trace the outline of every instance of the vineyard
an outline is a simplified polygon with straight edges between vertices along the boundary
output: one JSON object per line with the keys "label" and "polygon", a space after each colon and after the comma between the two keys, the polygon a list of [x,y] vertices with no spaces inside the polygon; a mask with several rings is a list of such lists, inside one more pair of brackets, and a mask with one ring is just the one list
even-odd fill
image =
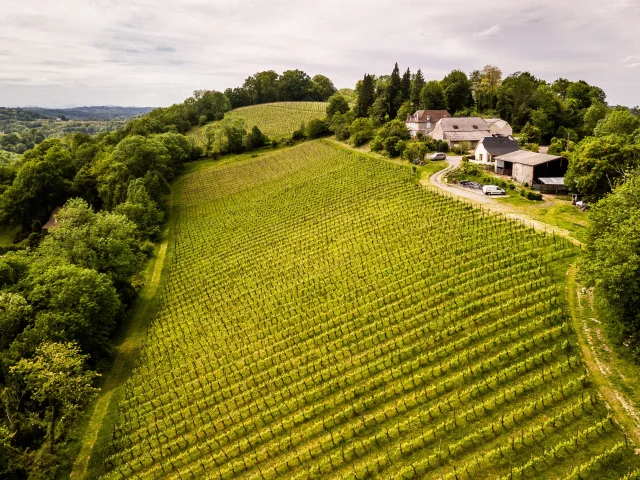
{"label": "vineyard", "polygon": [[[245,127],[249,130],[255,125],[271,139],[279,139],[291,136],[292,133],[300,127],[301,123],[316,119],[325,118],[326,103],[322,102],[278,102],[237,108],[226,114],[225,118],[243,120]],[[205,127],[197,127],[189,133],[195,138],[201,140]]]}
{"label": "vineyard", "polygon": [[[418,186],[410,169],[348,151],[326,141],[314,141],[245,161],[212,166],[185,176],[175,190],[176,233],[173,260],[161,303],[136,370],[126,386],[103,478],[387,479],[548,478],[635,478],[640,462],[631,443],[610,416],[584,368],[565,307],[565,270],[576,254],[575,247],[557,237],[534,232],[531,228]],[[268,134],[286,129],[270,120],[259,125]],[[267,114],[274,106],[249,107]],[[295,129],[302,116],[290,121]]]}

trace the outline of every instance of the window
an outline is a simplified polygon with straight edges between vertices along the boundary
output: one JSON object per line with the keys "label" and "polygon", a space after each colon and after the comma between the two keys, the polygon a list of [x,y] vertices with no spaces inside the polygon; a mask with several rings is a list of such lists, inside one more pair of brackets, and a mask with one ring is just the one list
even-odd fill
{"label": "window", "polygon": [[478,128],[478,126],[477,125],[473,125],[473,128],[477,130]]}
{"label": "window", "polygon": [[459,128],[458,125],[453,125],[453,129],[457,130]]}

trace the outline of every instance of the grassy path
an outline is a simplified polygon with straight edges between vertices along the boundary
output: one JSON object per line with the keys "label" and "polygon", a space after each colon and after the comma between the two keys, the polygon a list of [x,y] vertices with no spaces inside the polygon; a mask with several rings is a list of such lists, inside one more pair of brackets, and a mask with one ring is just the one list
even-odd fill
{"label": "grassy path", "polygon": [[[114,361],[110,370],[106,376],[98,397],[94,402],[88,423],[81,440],[81,447],[70,474],[70,479],[77,480],[88,478],[96,478],[102,470],[102,463],[107,453],[117,410],[117,406],[124,389],[124,385],[135,365],[139,349],[147,332],[147,328],[157,305],[159,289],[166,272],[168,246],[173,234],[173,216],[170,212],[162,242],[157,246],[153,261],[149,262],[145,275],[146,282],[131,312],[123,339],[116,349]],[[170,199],[169,210],[172,211],[172,200]]]}
{"label": "grassy path", "polygon": [[624,373],[628,368],[633,376],[637,370],[637,366],[627,365],[607,343],[601,324],[596,317],[596,313],[593,307],[593,296],[591,291],[582,288],[576,281],[577,267],[572,265],[567,274],[567,301],[574,329],[577,334],[579,346],[590,376],[612,413],[617,422],[636,445],[640,445],[640,416],[634,405],[633,397],[638,395],[632,390],[636,383],[629,380],[630,375]]}

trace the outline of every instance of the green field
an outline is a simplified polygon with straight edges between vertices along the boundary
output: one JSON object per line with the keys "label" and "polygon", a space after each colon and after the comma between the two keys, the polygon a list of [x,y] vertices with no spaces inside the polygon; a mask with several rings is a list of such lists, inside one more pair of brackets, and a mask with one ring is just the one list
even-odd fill
{"label": "green field", "polygon": [[566,240],[536,233],[530,228],[418,186],[410,169],[348,150],[328,141],[313,141],[251,159],[198,169],[184,177],[174,191],[175,237],[171,267],[160,304],[135,373],[127,384],[103,478],[323,478],[449,478],[620,478],[640,465],[586,374],[566,310],[566,269],[577,251]]}
{"label": "green field", "polygon": [[[293,132],[299,128],[302,122],[307,122],[311,120],[324,118],[327,103],[323,102],[278,102],[237,108],[227,113],[224,118],[243,120],[246,128],[250,129],[255,125],[271,139],[279,139],[291,136]],[[201,139],[206,126],[194,128],[189,134],[197,139]]]}

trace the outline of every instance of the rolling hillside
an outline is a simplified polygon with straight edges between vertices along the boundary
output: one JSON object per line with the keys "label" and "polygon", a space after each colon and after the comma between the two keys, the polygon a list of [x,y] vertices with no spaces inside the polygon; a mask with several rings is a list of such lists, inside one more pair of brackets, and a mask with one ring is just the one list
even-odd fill
{"label": "rolling hillside", "polygon": [[412,170],[345,150],[329,142],[315,141],[241,162],[220,164],[186,175],[175,189],[174,202],[177,219],[172,268],[138,368],[126,387],[104,478],[324,478],[436,478],[441,479],[492,478],[620,478],[640,464],[586,375],[565,308],[565,271],[576,249],[560,238],[537,233],[524,225],[482,211],[416,185]]}
{"label": "rolling hillside", "polygon": [[[304,122],[319,118],[324,118],[327,103],[322,102],[278,102],[237,108],[226,114],[225,118],[244,120],[245,127],[249,130],[255,125],[271,139],[279,139],[290,136]],[[206,126],[202,127],[195,127],[189,134],[200,141],[204,141],[204,133]]]}

